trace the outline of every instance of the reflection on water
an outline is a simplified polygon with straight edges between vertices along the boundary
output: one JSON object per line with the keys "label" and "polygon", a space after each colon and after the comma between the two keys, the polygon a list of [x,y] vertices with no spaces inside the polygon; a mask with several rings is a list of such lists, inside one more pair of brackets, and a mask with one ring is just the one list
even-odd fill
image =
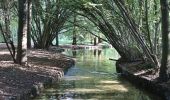
{"label": "reflection on water", "polygon": [[75,56],[76,58],[77,52],[76,50],[72,50],[72,54],[74,58]]}
{"label": "reflection on water", "polygon": [[68,50],[64,53],[71,56],[74,56],[76,59],[76,65],[68,70],[68,71],[59,84],[54,85],[51,89],[46,89],[42,95],[39,97],[35,99],[37,100],[151,100],[150,96],[137,89],[129,83],[128,82],[123,80],[114,73],[116,73],[115,68],[115,62],[109,60],[109,58],[119,59],[119,56],[115,50],[111,49],[106,49],[104,50],[82,50],[74,51]]}

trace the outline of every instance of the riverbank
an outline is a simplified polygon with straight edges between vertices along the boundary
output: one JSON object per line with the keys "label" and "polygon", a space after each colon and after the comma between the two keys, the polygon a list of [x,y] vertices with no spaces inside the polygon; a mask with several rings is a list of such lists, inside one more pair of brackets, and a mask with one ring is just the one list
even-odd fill
{"label": "riverbank", "polygon": [[74,60],[70,57],[64,55],[60,53],[58,53],[51,51],[39,50],[31,49],[33,50],[28,50],[28,66],[22,66],[15,64],[14,64],[8,51],[6,48],[1,48],[0,51],[0,100],[27,100],[39,94],[43,89],[44,88],[50,85],[54,82],[57,82],[64,74],[64,70],[74,65]]}
{"label": "riverbank", "polygon": [[[50,100],[157,100],[159,99],[155,99],[154,95],[145,92],[138,89],[133,85],[131,84],[126,80],[118,76],[117,76],[115,68],[115,62],[113,62],[109,60],[108,59],[112,57],[116,59],[120,58],[119,57],[118,53],[113,49],[115,48],[106,48],[108,49],[96,50],[87,50],[89,49],[81,50],[74,50],[70,49],[66,50],[65,51],[64,53],[70,56],[73,56],[74,52],[71,51],[76,51],[76,56],[73,57],[77,60],[76,61],[75,66],[69,69],[68,70],[65,74],[65,75],[62,79],[58,84],[54,84],[51,88],[45,89],[41,95],[34,99],[37,100],[45,100],[43,99]],[[93,53],[95,52],[93,51],[97,52],[97,55]],[[98,52],[100,52],[99,56]]]}
{"label": "riverbank", "polygon": [[164,100],[170,100],[170,80],[167,82],[161,83],[157,82],[158,76],[159,76],[157,72],[156,74],[153,69],[147,69],[147,70],[142,68],[142,66],[141,68],[142,62],[140,62],[130,63],[117,61],[116,65],[118,72],[122,73],[121,75],[131,82],[136,85],[140,88],[145,89],[159,96]]}

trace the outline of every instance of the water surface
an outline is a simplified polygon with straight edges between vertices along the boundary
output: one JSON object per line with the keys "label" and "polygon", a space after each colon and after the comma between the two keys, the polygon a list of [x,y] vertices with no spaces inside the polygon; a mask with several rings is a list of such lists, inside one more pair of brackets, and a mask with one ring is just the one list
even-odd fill
{"label": "water surface", "polygon": [[119,59],[119,55],[117,53],[114,49],[105,49],[103,50],[80,50],[74,51],[70,50],[66,50],[65,54],[70,55],[68,56],[73,56],[76,58],[76,62],[75,66],[69,69],[68,70],[62,80],[57,84],[56,84],[51,88],[45,90],[40,97],[36,98],[36,100],[152,100],[153,96],[149,94],[138,89],[134,86],[128,82],[119,77],[119,74],[116,74],[115,66],[115,62],[114,61],[110,61],[109,58]]}

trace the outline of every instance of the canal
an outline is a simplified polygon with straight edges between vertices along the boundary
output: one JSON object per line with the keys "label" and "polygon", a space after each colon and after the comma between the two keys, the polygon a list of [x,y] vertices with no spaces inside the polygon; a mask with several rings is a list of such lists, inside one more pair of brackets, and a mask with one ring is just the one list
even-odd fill
{"label": "canal", "polygon": [[65,71],[65,75],[60,81],[60,82],[47,89],[38,97],[34,100],[158,100],[158,98],[137,88],[122,78],[121,78],[119,74],[116,74],[115,66],[115,62],[114,61],[110,61],[109,58],[119,59],[119,55],[117,53],[114,49],[104,49],[102,50],[67,50],[63,53],[70,56],[74,56],[76,60],[76,62],[75,66],[71,68],[66,72]]}

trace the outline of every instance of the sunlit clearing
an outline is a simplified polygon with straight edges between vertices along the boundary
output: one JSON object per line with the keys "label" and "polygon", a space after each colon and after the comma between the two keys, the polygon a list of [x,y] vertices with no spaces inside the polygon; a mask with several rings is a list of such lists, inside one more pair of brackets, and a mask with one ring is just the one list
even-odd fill
{"label": "sunlit clearing", "polygon": [[97,87],[104,90],[109,91],[113,91],[111,92],[117,91],[124,92],[128,92],[128,89],[122,85],[116,85],[112,84],[114,85],[99,85],[95,86]]}
{"label": "sunlit clearing", "polygon": [[62,79],[66,80],[70,80],[68,81],[75,80],[81,80],[90,79],[91,77],[78,76],[67,76]]}

